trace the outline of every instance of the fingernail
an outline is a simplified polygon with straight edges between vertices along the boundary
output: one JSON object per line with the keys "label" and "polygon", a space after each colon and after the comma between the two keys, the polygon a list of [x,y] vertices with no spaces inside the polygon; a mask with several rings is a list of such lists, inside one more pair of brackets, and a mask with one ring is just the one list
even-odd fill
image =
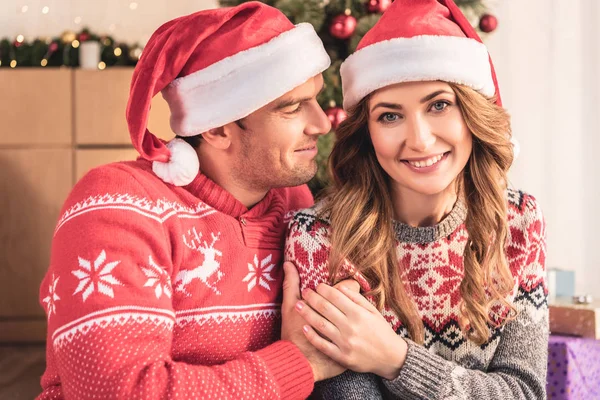
{"label": "fingernail", "polygon": [[309,331],[309,327],[306,325],[303,326],[303,331],[306,333],[310,332]]}
{"label": "fingernail", "polygon": [[303,309],[304,305],[302,302],[297,302],[295,308],[299,311],[301,311]]}

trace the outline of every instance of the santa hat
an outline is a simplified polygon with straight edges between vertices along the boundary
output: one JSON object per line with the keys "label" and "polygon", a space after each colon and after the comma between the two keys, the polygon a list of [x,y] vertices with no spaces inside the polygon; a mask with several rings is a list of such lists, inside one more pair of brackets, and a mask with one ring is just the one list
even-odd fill
{"label": "santa hat", "polygon": [[472,88],[487,97],[497,95],[497,104],[501,104],[493,65],[486,48],[472,26],[452,0],[395,0],[372,29],[361,40],[355,53],[348,57],[341,67],[345,109],[352,107],[371,92],[391,84],[412,81],[429,81],[438,80],[465,85]]}
{"label": "santa hat", "polygon": [[[376,90],[395,83],[418,81],[433,81],[438,80],[465,85],[488,97],[496,96],[496,104],[502,106],[501,99],[493,63],[482,40],[458,7],[452,0],[395,0],[375,25],[361,40],[356,51],[345,60],[340,69],[341,74],[344,100],[343,106],[347,110],[356,105],[366,96]],[[511,135],[514,159],[518,156],[520,148],[518,141]]]}
{"label": "santa hat", "polygon": [[304,23],[294,26],[279,10],[258,2],[248,2],[236,7],[206,10],[167,22],[152,35],[133,74],[126,116],[133,145],[144,158],[153,162],[153,172],[166,182],[179,186],[188,185],[199,173],[199,161],[195,150],[183,140],[175,139],[165,143],[148,131],[147,125],[152,98],[161,91],[171,110],[170,126],[176,134],[184,137],[193,136],[243,118],[327,69],[331,61],[312,25]]}

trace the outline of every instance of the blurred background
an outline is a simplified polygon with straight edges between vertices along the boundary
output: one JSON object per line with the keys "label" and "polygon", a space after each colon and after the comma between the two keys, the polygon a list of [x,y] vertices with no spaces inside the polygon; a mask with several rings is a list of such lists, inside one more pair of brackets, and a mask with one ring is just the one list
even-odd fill
{"label": "blurred background", "polygon": [[[38,302],[39,285],[47,267],[53,230],[63,202],[74,183],[91,168],[104,163],[135,158],[136,152],[131,148],[124,117],[131,73],[153,31],[170,19],[207,8],[242,3],[234,0],[123,0],[87,1],[65,0],[2,0],[0,7],[0,223],[0,342],[16,346],[0,346],[0,398],[30,398],[39,392],[38,380],[44,366],[45,315]],[[510,173],[511,185],[534,195],[541,205],[548,223],[547,259],[551,296],[589,295],[600,299],[600,171],[596,155],[600,146],[600,1],[590,0],[456,0],[486,43],[496,67],[503,103],[512,116],[513,134],[520,142],[521,152]],[[283,10],[295,23],[310,22],[318,30],[332,58],[333,65],[325,74],[327,88],[318,99],[335,126],[344,118],[338,72],[339,66],[392,0],[275,0],[266,2]],[[168,108],[160,96],[156,96],[151,114],[149,129],[163,139],[173,138],[168,123]],[[320,162],[324,164],[334,136],[330,135],[321,142]],[[323,167],[310,187],[316,192],[327,183]],[[596,335],[600,335],[600,311],[594,313]]]}

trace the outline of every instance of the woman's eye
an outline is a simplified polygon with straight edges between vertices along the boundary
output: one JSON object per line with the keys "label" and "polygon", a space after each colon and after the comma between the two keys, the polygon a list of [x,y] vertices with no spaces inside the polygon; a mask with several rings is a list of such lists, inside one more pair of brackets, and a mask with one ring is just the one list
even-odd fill
{"label": "woman's eye", "polygon": [[395,122],[398,120],[399,116],[395,114],[391,113],[383,113],[379,118],[380,121],[388,123]]}
{"label": "woman's eye", "polygon": [[433,103],[431,109],[432,107],[432,111],[438,111],[436,112],[444,111],[449,105],[449,103],[445,101],[436,101],[438,102]]}

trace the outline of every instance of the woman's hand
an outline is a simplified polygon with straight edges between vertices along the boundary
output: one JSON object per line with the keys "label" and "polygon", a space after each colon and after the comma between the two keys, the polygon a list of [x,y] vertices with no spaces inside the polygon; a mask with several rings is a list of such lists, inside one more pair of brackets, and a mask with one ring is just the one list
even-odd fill
{"label": "woman's hand", "polygon": [[302,293],[303,301],[297,301],[296,309],[308,324],[302,328],[310,343],[320,351],[345,367],[357,372],[371,372],[390,380],[395,379],[398,375],[406,357],[407,345],[405,341],[395,333],[389,324],[374,306],[360,294],[354,291],[347,285],[339,285],[339,290],[326,284],[319,284],[316,291],[308,289]]}

